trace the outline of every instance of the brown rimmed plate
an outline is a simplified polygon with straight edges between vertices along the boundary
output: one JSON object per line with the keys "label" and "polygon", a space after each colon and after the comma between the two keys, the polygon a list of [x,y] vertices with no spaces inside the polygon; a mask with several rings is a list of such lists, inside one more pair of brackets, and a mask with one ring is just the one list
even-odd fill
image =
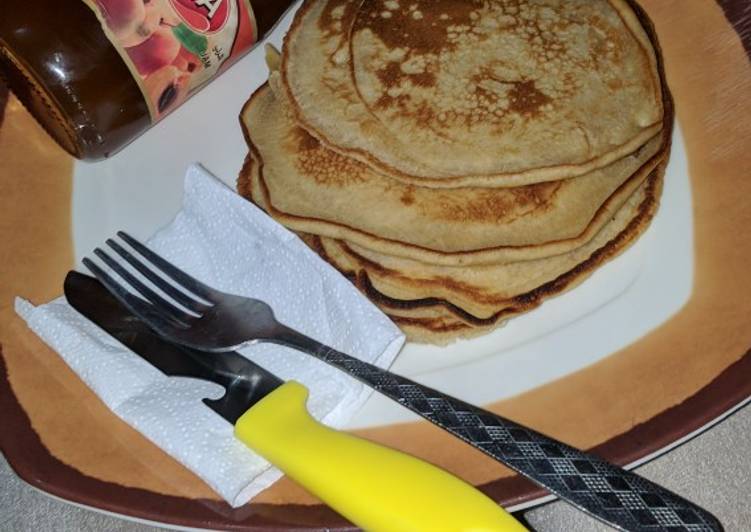
{"label": "brown rimmed plate", "polygon": [[[662,45],[689,168],[692,203],[693,270],[691,295],[683,306],[651,332],[597,362],[515,396],[486,406],[583,448],[591,448],[618,463],[631,464],[655,455],[727,414],[751,396],[751,328],[747,323],[751,308],[751,210],[744,205],[751,188],[750,109],[751,62],[740,35],[748,36],[748,19],[743,20],[743,2],[642,1],[654,22]],[[1,193],[0,235],[9,254],[1,264],[0,336],[3,348],[0,400],[5,429],[0,436],[3,452],[14,470],[29,483],[63,499],[128,516],[191,527],[250,529],[282,529],[349,528],[344,521],[285,479],[247,506],[233,511],[198,479],[109,413],[58,357],[29,332],[12,311],[12,297],[20,294],[38,304],[60,295],[63,276],[75,261],[76,226],[98,207],[115,218],[119,207],[135,215],[153,211],[155,206],[119,201],[104,205],[82,202],[81,187],[93,165],[82,170],[50,143],[17,102],[11,98],[0,133]],[[517,506],[539,499],[541,492],[478,453],[468,450],[431,426],[416,421],[359,429],[360,433],[434,461],[473,481],[506,506]],[[187,105],[202,106],[243,78],[240,72],[255,60],[246,59]],[[188,116],[187,106],[128,150],[138,150]],[[238,132],[238,139],[198,140],[227,143],[241,161],[242,142],[234,113],[226,118]],[[110,169],[127,168],[124,157]],[[172,211],[164,207],[164,222]]]}

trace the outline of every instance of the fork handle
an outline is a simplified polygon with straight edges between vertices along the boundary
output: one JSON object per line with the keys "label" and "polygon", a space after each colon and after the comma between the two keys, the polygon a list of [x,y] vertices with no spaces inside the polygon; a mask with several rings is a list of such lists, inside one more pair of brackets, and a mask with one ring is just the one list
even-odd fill
{"label": "fork handle", "polygon": [[642,477],[505,418],[330,348],[289,328],[285,328],[275,341],[303,351],[345,372],[519,473],[576,507],[612,526],[627,531],[660,531],[665,530],[722,531],[721,523],[711,513],[670,491]]}
{"label": "fork handle", "polygon": [[463,531],[496,531],[517,532],[527,530],[498,505],[471,485],[429,463],[395,450],[322,425],[309,415],[305,406],[309,391],[296,381],[288,381],[258,402],[236,421],[235,433],[238,438],[355,524],[367,530],[411,531],[430,530]]}

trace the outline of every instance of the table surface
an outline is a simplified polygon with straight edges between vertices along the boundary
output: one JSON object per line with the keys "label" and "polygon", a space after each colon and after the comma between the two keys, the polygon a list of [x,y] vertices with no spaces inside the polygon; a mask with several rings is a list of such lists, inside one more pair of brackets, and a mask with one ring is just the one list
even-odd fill
{"label": "table surface", "polygon": [[[751,490],[751,438],[751,407],[745,407],[709,430],[663,456],[639,468],[641,474],[681,494],[705,507],[719,518],[728,532],[751,530],[751,506],[748,501]],[[17,477],[3,459],[0,463],[0,532],[51,531],[126,531],[149,532],[159,528],[80,508],[50,497],[31,487]],[[555,502],[526,512],[523,516],[533,531],[597,531],[609,529],[563,503]]]}

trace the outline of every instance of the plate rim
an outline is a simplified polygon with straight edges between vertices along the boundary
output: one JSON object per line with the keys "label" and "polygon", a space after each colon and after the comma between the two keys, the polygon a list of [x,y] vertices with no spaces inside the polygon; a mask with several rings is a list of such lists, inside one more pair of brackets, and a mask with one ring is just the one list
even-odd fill
{"label": "plate rim", "polygon": [[[164,494],[93,478],[62,462],[51,454],[32,427],[30,419],[12,389],[5,356],[0,345],[0,408],[9,427],[22,428],[19,438],[0,438],[0,448],[14,472],[28,484],[57,498],[118,516],[162,524],[193,528],[199,523],[205,527],[253,531],[276,529],[288,531],[291,524],[259,516],[259,510],[267,511],[271,515],[289,515],[294,512],[301,518],[325,519],[327,524],[303,528],[312,531],[346,532],[356,529],[332,510],[321,504],[313,505],[256,503],[235,509],[221,501],[190,498]],[[727,367],[709,383],[682,402],[661,412],[643,423],[588,450],[627,468],[632,468],[652,460],[687,442],[733,414],[751,402],[751,381],[742,377],[751,373],[751,347],[738,360]],[[517,492],[517,496],[503,502],[510,511],[521,511],[553,500],[545,491],[518,475],[478,485],[479,489],[495,500],[499,500],[499,494],[511,490]],[[634,446],[633,441],[642,442],[649,435],[649,445]]]}

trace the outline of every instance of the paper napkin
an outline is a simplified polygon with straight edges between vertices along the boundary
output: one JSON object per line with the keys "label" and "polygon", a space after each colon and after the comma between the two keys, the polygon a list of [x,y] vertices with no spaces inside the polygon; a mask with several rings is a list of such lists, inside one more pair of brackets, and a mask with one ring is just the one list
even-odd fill
{"label": "paper napkin", "polygon": [[[405,340],[396,326],[345,279],[290,232],[196,164],[186,172],[183,207],[172,222],[147,241],[148,246],[195,277],[223,291],[255,297],[268,302],[282,322],[334,348],[385,368],[391,364]],[[73,310],[63,297],[37,307],[18,297],[15,309],[31,329],[52,347],[113,412],[203,479],[233,507],[242,505],[281,476],[280,472],[233,437],[233,427],[201,402],[201,398],[221,396],[223,389],[215,384],[195,379],[166,376]],[[335,428],[343,426],[373,391],[347,375],[304,354],[279,346],[259,343],[240,352],[285,380],[296,379],[310,389],[308,408],[314,417]]]}

